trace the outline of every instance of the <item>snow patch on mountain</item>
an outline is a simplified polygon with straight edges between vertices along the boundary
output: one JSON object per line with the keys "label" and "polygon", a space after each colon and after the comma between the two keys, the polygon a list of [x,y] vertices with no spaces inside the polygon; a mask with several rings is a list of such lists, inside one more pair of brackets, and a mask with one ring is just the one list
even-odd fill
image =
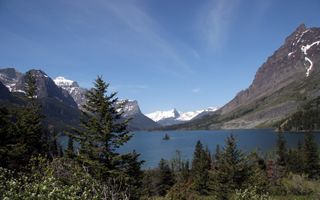
{"label": "snow patch on mountain", "polygon": [[64,87],[68,87],[72,86],[75,81],[70,80],[65,78],[61,76],[57,77],[54,79],[54,81],[57,86]]}
{"label": "snow patch on mountain", "polygon": [[313,44],[308,44],[305,46],[301,46],[301,51],[305,54],[303,55],[307,55],[307,50],[309,50],[312,46],[317,45],[319,45],[320,43],[320,41],[316,41],[316,42],[311,43]]}
{"label": "snow patch on mountain", "polygon": [[305,57],[305,61],[309,63],[310,65],[306,67],[306,76],[307,78],[310,74],[310,70],[311,71],[313,67],[313,63],[311,59],[307,57],[308,53],[307,55],[307,51],[315,45],[319,45],[320,43],[320,41],[316,41],[311,44],[309,44],[301,46],[301,51],[304,53]]}

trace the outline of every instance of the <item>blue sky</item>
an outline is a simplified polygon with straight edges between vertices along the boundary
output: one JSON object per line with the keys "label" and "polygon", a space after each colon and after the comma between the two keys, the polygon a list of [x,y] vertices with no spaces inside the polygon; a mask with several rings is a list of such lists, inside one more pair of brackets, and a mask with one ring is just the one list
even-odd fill
{"label": "blue sky", "polygon": [[27,0],[0,0],[0,67],[12,66],[23,72],[31,68],[40,68],[52,77],[61,76],[78,81],[83,87],[90,87],[93,80],[100,74],[111,85],[111,89],[117,91],[120,98],[137,99],[144,113],[160,110],[175,108],[182,111],[196,110],[210,106],[222,106],[234,97],[239,91],[248,87],[252,81],[257,70],[266,59],[283,43],[285,38],[300,24],[304,23],[309,27],[320,26],[320,0],[214,0],[114,0]]}

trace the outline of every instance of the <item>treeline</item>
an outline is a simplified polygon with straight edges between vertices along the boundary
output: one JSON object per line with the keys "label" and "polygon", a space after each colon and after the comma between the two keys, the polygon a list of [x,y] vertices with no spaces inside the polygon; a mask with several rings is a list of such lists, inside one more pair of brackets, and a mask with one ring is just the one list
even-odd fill
{"label": "treeline", "polygon": [[[108,85],[98,76],[93,88],[87,93],[87,102],[83,110],[80,128],[67,130],[64,132],[69,136],[68,147],[64,151],[57,141],[58,136],[53,127],[44,125],[43,120],[45,116],[41,115],[41,107],[37,95],[36,80],[33,74],[29,73],[25,90],[27,102],[23,107],[10,108],[0,107],[0,199],[16,200],[27,199],[122,199],[141,199],[142,177],[141,165],[143,161],[139,161],[139,155],[135,152],[120,155],[116,150],[128,141],[132,137],[127,130],[127,122],[121,119],[123,105],[117,104],[116,93],[107,94]],[[80,148],[74,149],[74,141],[80,144]]]}
{"label": "treeline", "polygon": [[297,196],[304,196],[310,199],[319,199],[320,190],[318,188],[320,173],[319,157],[317,145],[312,134],[307,134],[303,143],[299,143],[297,148],[288,150],[283,134],[279,133],[278,138],[275,155],[267,158],[256,152],[246,154],[237,148],[235,136],[231,136],[227,138],[224,148],[222,148],[218,145],[214,154],[211,154],[207,147],[203,147],[202,143],[198,141],[195,147],[193,159],[189,167],[189,162],[182,159],[179,151],[172,160],[161,160],[157,169],[145,170],[143,183],[144,187],[144,192],[149,198],[153,198],[161,196],[165,199],[177,200],[206,199],[243,199],[247,200],[254,199],[260,200],[267,199],[291,199]]}
{"label": "treeline", "polygon": [[319,130],[320,128],[320,97],[317,98],[309,102],[300,109],[295,113],[282,122],[278,129],[280,130],[278,131],[306,131]]}

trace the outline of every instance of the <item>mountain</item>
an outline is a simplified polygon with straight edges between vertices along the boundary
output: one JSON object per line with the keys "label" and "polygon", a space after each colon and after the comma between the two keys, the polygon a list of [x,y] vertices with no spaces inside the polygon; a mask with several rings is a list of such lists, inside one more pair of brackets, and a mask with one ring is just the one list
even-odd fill
{"label": "mountain", "polygon": [[148,117],[153,120],[159,124],[163,126],[167,126],[184,123],[191,120],[199,118],[217,110],[217,108],[211,107],[208,108],[203,110],[202,110],[186,112],[180,112],[175,109],[175,108],[171,110],[165,111],[158,111],[145,115]]}
{"label": "mountain", "polygon": [[22,73],[17,71],[13,68],[3,68],[5,69],[0,69],[0,80],[10,91],[14,91],[14,87],[18,81],[23,75]]}
{"label": "mountain", "polygon": [[77,104],[77,105],[80,109],[82,105],[86,103],[86,98],[85,96],[88,91],[87,89],[83,88],[80,87],[76,81],[70,80],[65,78],[61,76],[54,78],[54,80],[55,84],[59,87],[67,91],[72,97]]}
{"label": "mountain", "polygon": [[128,126],[129,130],[148,130],[156,128],[160,127],[159,126],[159,124],[145,116],[141,111],[137,101],[135,100],[120,100],[119,103],[123,103],[124,104],[123,113],[123,117],[126,119],[131,119],[129,122]]}
{"label": "mountain", "polygon": [[11,94],[8,88],[1,82],[0,83],[0,99],[3,100],[10,100]]}
{"label": "mountain", "polygon": [[246,89],[240,92],[229,102],[217,111],[211,116],[206,116],[183,125],[179,127],[169,127],[174,129],[178,128],[189,129],[224,129],[247,128],[273,127],[280,121],[296,111],[305,102],[317,98],[320,94],[320,28],[308,28],[302,23],[293,33],[286,38],[284,44],[269,57],[258,70],[251,85]]}
{"label": "mountain", "polygon": [[[132,119],[129,121],[128,128],[130,130],[144,130],[153,129],[159,126],[157,123],[148,118],[144,115],[142,113],[139,106],[137,101],[135,100],[119,100],[118,104],[119,103],[124,103],[123,115],[124,119]],[[61,88],[69,93],[77,104],[80,109],[83,104],[85,104],[86,100],[86,94],[88,90],[84,88],[81,88],[76,81],[70,80],[65,78],[61,76],[58,77],[54,79],[55,84]]]}
{"label": "mountain", "polygon": [[[44,72],[40,70],[33,69],[29,71],[36,79],[37,93],[37,98],[43,110],[44,120],[47,125],[51,125],[60,130],[70,126],[74,126],[78,125],[80,117],[80,113],[75,102],[71,96],[64,90],[58,87],[48,75]],[[0,103],[4,103],[9,106],[20,106],[24,105],[26,101],[24,93],[25,93],[26,79],[26,74],[17,71],[13,68],[0,69],[0,82],[7,87],[11,91],[10,96],[10,104],[2,99]]]}

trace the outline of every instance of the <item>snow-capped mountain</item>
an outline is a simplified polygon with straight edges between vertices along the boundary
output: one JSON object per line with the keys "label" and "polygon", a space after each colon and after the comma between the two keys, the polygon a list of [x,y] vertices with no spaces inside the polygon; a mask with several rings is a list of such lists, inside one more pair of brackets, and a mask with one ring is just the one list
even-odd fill
{"label": "snow-capped mountain", "polygon": [[213,112],[217,110],[217,108],[215,107],[209,107],[209,108],[201,110],[196,111],[182,112],[177,111],[175,108],[171,110],[165,111],[158,111],[145,115],[148,117],[159,124],[165,126],[183,123],[207,114]]}
{"label": "snow-capped mountain", "polygon": [[79,108],[86,102],[86,99],[85,94],[86,94],[88,90],[84,88],[81,88],[76,81],[70,80],[65,78],[61,76],[54,78],[54,80],[55,84],[59,87],[65,90],[72,96],[74,100],[77,104]]}
{"label": "snow-capped mountain", "polygon": [[10,92],[19,92],[17,91],[16,91],[15,87],[18,81],[22,76],[23,74],[17,71],[13,68],[3,68],[5,69],[0,69],[0,81],[8,88]]}
{"label": "snow-capped mountain", "polygon": [[139,106],[138,101],[134,100],[119,100],[118,103],[120,104],[124,104],[123,107],[123,112],[122,116],[127,119],[131,119],[128,125],[129,129],[132,130],[144,130],[153,129],[159,127],[159,125],[151,119],[145,116],[141,111]]}
{"label": "snow-capped mountain", "polygon": [[156,111],[152,113],[147,114],[145,115],[154,121],[158,122],[166,119],[176,119],[180,117],[180,113],[174,108],[174,109],[166,111]]}
{"label": "snow-capped mountain", "polygon": [[135,100],[119,100],[118,103],[120,104],[124,104],[123,107],[122,112],[123,110],[123,116],[125,117],[129,117],[135,114],[140,113],[141,113],[140,108],[137,101]]}

